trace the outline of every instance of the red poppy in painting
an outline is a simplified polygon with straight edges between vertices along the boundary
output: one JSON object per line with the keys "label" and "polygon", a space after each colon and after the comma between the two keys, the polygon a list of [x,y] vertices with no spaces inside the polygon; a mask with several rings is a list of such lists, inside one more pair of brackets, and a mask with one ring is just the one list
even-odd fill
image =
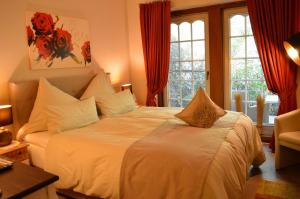
{"label": "red poppy in painting", "polygon": [[68,56],[69,56],[71,51],[73,50],[72,37],[70,33],[60,28],[57,28],[54,33],[53,36],[53,46],[56,56],[56,57],[60,57],[63,59]]}
{"label": "red poppy in painting", "polygon": [[51,16],[51,15],[45,13],[37,12],[36,12],[32,18],[31,20],[33,27],[33,28],[36,32],[36,35],[48,35],[52,33],[53,33],[54,28],[54,24],[55,25]]}
{"label": "red poppy in painting", "polygon": [[45,59],[47,59],[52,53],[53,52],[52,47],[52,42],[50,37],[46,36],[40,36],[38,37],[37,38],[35,44],[38,49],[39,57]]}
{"label": "red poppy in painting", "polygon": [[86,65],[86,63],[90,63],[91,61],[91,56],[90,47],[90,43],[91,42],[88,41],[84,42],[84,43],[81,48],[82,52],[81,50],[81,53],[84,58],[85,62]]}
{"label": "red poppy in painting", "polygon": [[34,34],[31,28],[29,27],[31,26],[28,26],[26,27],[27,31],[27,36],[28,42],[28,46],[30,46],[34,40]]}

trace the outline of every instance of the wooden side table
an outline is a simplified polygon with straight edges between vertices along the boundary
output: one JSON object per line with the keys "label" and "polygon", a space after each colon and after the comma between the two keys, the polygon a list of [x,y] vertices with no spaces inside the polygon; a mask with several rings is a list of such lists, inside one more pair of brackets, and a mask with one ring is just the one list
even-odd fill
{"label": "wooden side table", "polygon": [[31,167],[23,163],[19,162],[15,162],[12,168],[0,172],[0,188],[2,192],[2,196],[1,198],[18,199],[28,195],[38,190],[51,184],[59,179],[58,176],[46,172],[39,168]]}
{"label": "wooden side table", "polygon": [[24,161],[29,159],[29,156],[27,148],[29,146],[28,144],[23,142],[13,141],[10,145],[2,147],[0,147],[0,155],[8,158],[15,161]]}

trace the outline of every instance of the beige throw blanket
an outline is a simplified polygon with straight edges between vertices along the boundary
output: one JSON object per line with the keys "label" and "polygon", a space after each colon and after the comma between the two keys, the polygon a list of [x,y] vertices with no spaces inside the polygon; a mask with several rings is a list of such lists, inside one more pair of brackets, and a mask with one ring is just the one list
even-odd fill
{"label": "beige throw blanket", "polygon": [[[250,126],[244,126],[238,120],[241,114],[231,113],[226,117],[227,121],[222,120],[214,127],[221,126],[223,128],[216,128],[204,129],[187,126],[174,120],[167,122],[151,134],[145,137],[131,145],[124,156],[121,173],[120,195],[122,199],[142,198],[157,199],[162,198],[166,199],[219,198],[217,194],[205,192],[206,187],[211,179],[210,172],[216,172],[214,161],[219,161],[219,156],[223,153],[220,149],[226,140],[230,140],[229,136],[236,135],[238,139],[245,133],[256,131]],[[241,198],[242,188],[237,191],[230,192],[231,189],[237,189],[233,187],[228,190],[224,190],[222,198]],[[223,165],[224,169],[215,180],[225,184],[231,180],[223,177],[227,171],[230,171],[230,163],[227,166]],[[239,173],[245,173],[249,165],[249,160],[244,159],[244,167],[236,173],[238,178]],[[234,154],[226,154],[228,159],[236,162],[235,158],[243,158],[241,157],[234,157]],[[261,163],[264,159],[263,153],[257,156],[257,163]],[[245,183],[246,180],[245,175],[240,180]],[[256,154],[250,158],[251,163]],[[240,167],[239,163],[233,166]]]}

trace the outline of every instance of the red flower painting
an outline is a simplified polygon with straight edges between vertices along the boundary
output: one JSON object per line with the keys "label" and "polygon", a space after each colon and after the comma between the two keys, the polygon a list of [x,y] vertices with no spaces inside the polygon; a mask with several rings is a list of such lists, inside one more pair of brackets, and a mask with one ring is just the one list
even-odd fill
{"label": "red flower painting", "polygon": [[[39,57],[36,57],[35,61],[38,62],[45,60],[46,66],[50,68],[53,64],[54,60],[59,59],[62,61],[68,57],[76,63],[81,65],[84,61],[84,65],[91,62],[90,42],[85,40],[81,41],[84,43],[74,43],[72,35],[68,28],[64,28],[64,22],[57,16],[53,17],[49,14],[41,12],[35,12],[32,16],[30,20],[31,24],[26,26],[28,45],[29,47],[33,45],[33,49],[32,50],[37,52]],[[74,48],[81,50],[81,55],[80,55],[80,51],[75,56]],[[78,58],[78,55],[83,56]],[[78,35],[78,32],[75,33]]]}

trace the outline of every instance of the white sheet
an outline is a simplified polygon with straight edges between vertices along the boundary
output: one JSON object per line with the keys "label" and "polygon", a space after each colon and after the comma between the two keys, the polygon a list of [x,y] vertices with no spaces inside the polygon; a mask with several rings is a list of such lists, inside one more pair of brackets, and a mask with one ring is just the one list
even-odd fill
{"label": "white sheet", "polygon": [[[111,118],[106,118],[86,127],[68,131],[55,135],[50,139],[46,150],[47,158],[45,169],[60,176],[60,180],[55,184],[59,188],[73,189],[76,191],[89,195],[99,196],[103,198],[119,198],[119,187],[120,169],[124,154],[131,144],[147,135],[166,121],[170,119],[175,119],[174,114],[180,111],[177,109],[153,108],[142,107],[135,111],[122,115]],[[241,121],[245,124],[240,126],[241,130],[240,134],[230,134],[216,155],[213,168],[210,172],[209,184],[205,188],[206,197],[210,194],[221,195],[225,197],[226,189],[231,190],[236,190],[236,194],[242,192],[247,176],[247,169],[257,154],[262,150],[259,136],[252,126],[251,121],[246,117],[241,115]],[[215,123],[214,128],[221,128],[229,122],[227,114]],[[220,180],[220,173],[226,179]],[[233,161],[229,161],[228,156]],[[228,173],[224,173],[227,169]],[[219,191],[214,189],[220,189]]]}
{"label": "white sheet", "polygon": [[38,132],[26,135],[25,140],[29,145],[28,149],[30,156],[30,160],[31,164],[35,166],[43,169],[44,167],[45,157],[45,153],[48,142],[50,139],[54,134],[47,131],[43,131],[45,132]]}

